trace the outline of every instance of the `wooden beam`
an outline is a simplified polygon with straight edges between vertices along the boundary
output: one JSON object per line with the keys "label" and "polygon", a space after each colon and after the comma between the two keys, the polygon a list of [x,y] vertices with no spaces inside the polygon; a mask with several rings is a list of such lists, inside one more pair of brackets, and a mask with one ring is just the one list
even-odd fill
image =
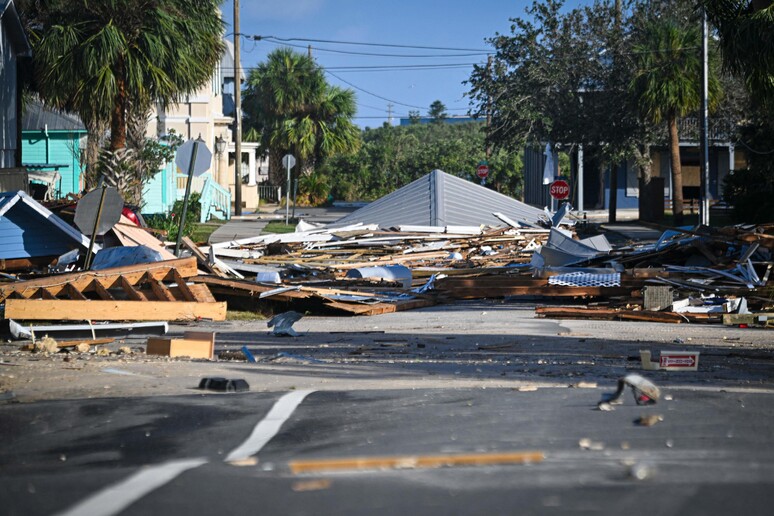
{"label": "wooden beam", "polygon": [[187,278],[196,276],[198,272],[196,258],[192,257],[106,269],[98,271],[90,271],[58,275],[49,277],[0,285],[0,302],[9,296],[11,292],[19,292],[26,297],[24,292],[29,290],[33,291],[42,287],[49,288],[54,295],[58,295],[66,284],[70,284],[79,291],[84,291],[90,285],[93,280],[98,278],[105,284],[112,284],[120,275],[131,284],[135,284],[141,280],[147,272],[151,272],[154,278],[160,280],[172,280],[171,271],[176,270],[181,277]]}
{"label": "wooden beam", "polygon": [[147,301],[147,297],[142,293],[136,289],[135,289],[133,284],[127,279],[123,276],[119,276],[118,281],[119,285],[124,291],[131,300],[138,301]]}
{"label": "wooden beam", "polygon": [[189,250],[197,260],[198,265],[207,272],[223,277],[223,273],[213,267],[209,263],[209,259],[189,237],[183,236],[181,240],[183,246]]}
{"label": "wooden beam", "polygon": [[45,288],[40,288],[37,293],[39,294],[41,299],[57,299],[55,295],[49,290]]}
{"label": "wooden beam", "polygon": [[289,468],[293,474],[317,474],[325,472],[352,470],[369,470],[434,468],[460,466],[488,466],[506,464],[526,464],[542,462],[545,456],[541,451],[526,451],[524,452],[504,452],[457,454],[425,455],[391,456],[356,457],[325,459],[299,460],[288,462]]}
{"label": "wooden beam", "polygon": [[114,298],[110,292],[106,289],[98,279],[95,279],[92,283],[92,287],[94,290],[102,300],[114,300]]}
{"label": "wooden beam", "polygon": [[152,290],[157,299],[161,301],[176,301],[175,297],[172,294],[168,288],[161,282],[155,279],[149,274],[146,282],[150,284]]}
{"label": "wooden beam", "polygon": [[196,298],[194,294],[188,286],[185,279],[181,276],[175,271],[173,271],[173,279],[177,285],[186,301],[196,301]]}
{"label": "wooden beam", "polygon": [[209,303],[152,301],[139,302],[135,301],[69,300],[46,300],[6,299],[5,317],[19,320],[106,321],[173,321],[207,319],[219,321],[225,320],[226,312],[226,302]]}
{"label": "wooden beam", "polygon": [[69,283],[64,285],[64,292],[70,299],[77,300],[83,300],[87,299],[85,295],[79,290],[75,288],[72,284]]}

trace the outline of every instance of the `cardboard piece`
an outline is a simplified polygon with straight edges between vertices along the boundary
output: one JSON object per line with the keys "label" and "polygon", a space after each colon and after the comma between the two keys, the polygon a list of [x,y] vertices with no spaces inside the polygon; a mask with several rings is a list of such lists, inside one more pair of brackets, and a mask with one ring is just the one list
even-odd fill
{"label": "cardboard piece", "polygon": [[190,331],[184,333],[184,338],[150,338],[147,343],[146,354],[151,355],[157,355],[173,357],[179,357],[186,356],[192,358],[202,358],[210,360],[214,359],[214,350],[215,332],[200,332]]}

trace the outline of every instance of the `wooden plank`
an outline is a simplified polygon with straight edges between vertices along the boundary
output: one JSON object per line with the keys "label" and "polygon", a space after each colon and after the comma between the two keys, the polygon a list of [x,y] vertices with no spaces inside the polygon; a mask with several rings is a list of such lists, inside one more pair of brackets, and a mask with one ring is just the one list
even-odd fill
{"label": "wooden plank", "polygon": [[[49,290],[45,288],[42,288],[38,290],[39,296],[41,299],[51,299],[49,300],[57,299],[55,295]],[[36,297],[38,296],[34,296],[32,297]]]}
{"label": "wooden plank", "polygon": [[498,298],[516,296],[523,296],[567,298],[605,297],[628,296],[632,293],[630,289],[623,287],[564,287],[560,286],[532,287],[511,287],[468,288],[463,288],[450,290],[438,289],[442,296],[452,299],[467,299]]}
{"label": "wooden plank", "polygon": [[197,301],[194,293],[188,286],[185,279],[181,276],[175,271],[172,271],[173,277],[175,282],[182,293],[183,297],[186,301]]}
{"label": "wooden plank", "polygon": [[124,291],[131,300],[138,301],[147,301],[147,297],[141,292],[134,288],[133,284],[123,276],[118,277],[118,284]]}
{"label": "wooden plank", "polygon": [[[213,295],[208,286],[203,284],[195,284],[191,285],[188,285],[189,290],[193,293],[197,302],[215,302],[216,300]],[[182,299],[182,294],[178,288],[179,287],[168,287],[175,300]]]}
{"label": "wooden plank", "polygon": [[226,312],[226,302],[207,303],[152,301],[139,302],[135,301],[71,300],[46,300],[6,299],[5,317],[19,320],[108,321],[174,321],[205,319],[220,321],[225,320]]}
{"label": "wooden plank", "polygon": [[57,347],[62,348],[74,347],[80,344],[89,344],[90,346],[108,344],[113,342],[116,340],[113,338],[101,338],[97,339],[84,339],[62,340],[57,340]]}
{"label": "wooden plank", "polygon": [[553,318],[579,318],[592,319],[613,320],[617,319],[624,320],[630,320],[650,322],[675,323],[682,323],[688,320],[684,315],[671,312],[659,312],[624,310],[597,308],[573,307],[536,307],[535,313],[541,316]]}
{"label": "wooden plank", "polygon": [[80,290],[76,289],[73,285],[68,283],[64,285],[64,292],[70,299],[77,300],[83,300],[87,299]]}
{"label": "wooden plank", "polygon": [[183,236],[181,240],[183,246],[189,250],[197,260],[198,265],[207,272],[222,277],[226,277],[223,273],[209,264],[209,259],[189,237]]}
{"label": "wooden plank", "polygon": [[158,300],[163,301],[176,301],[175,297],[172,294],[169,289],[160,281],[156,280],[151,277],[145,281],[150,284],[151,288]]}
{"label": "wooden plank", "polygon": [[93,280],[98,278],[105,284],[111,284],[120,276],[124,277],[130,284],[136,284],[150,271],[154,278],[160,280],[172,280],[171,271],[176,270],[180,276],[187,278],[196,276],[198,272],[196,258],[192,257],[187,258],[113,268],[96,271],[90,271],[58,275],[49,277],[0,285],[0,302],[6,298],[13,292],[19,292],[23,296],[28,297],[24,293],[28,291],[34,291],[41,287],[49,288],[54,295],[59,295],[65,284],[70,284],[75,288],[82,292],[89,287]]}
{"label": "wooden plank", "polygon": [[325,472],[353,470],[369,470],[434,468],[460,466],[488,466],[506,464],[528,464],[542,462],[545,456],[541,451],[525,451],[521,452],[504,452],[457,454],[423,455],[392,456],[356,457],[325,459],[297,460],[287,463],[293,474],[317,474]]}
{"label": "wooden plank", "polygon": [[99,280],[95,279],[91,285],[93,289],[98,295],[102,300],[114,300],[113,296],[102,284]]}

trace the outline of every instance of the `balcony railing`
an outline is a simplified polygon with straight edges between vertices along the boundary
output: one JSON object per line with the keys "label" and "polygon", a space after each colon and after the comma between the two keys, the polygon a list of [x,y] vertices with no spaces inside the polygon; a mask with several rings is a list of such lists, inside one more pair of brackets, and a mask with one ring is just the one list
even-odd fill
{"label": "balcony railing", "polygon": [[[700,141],[701,127],[700,118],[681,118],[678,122],[678,130],[681,141],[696,142]],[[711,141],[718,141],[723,142],[731,140],[732,132],[732,124],[726,120],[709,118],[708,121],[708,139]]]}

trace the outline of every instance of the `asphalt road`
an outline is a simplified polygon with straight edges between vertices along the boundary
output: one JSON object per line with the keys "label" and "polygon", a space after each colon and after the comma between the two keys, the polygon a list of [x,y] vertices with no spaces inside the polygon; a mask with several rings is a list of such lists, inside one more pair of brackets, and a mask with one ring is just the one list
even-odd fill
{"label": "asphalt road", "polygon": [[[474,389],[426,389],[210,394],[158,397],[57,401],[0,406],[0,498],[4,515],[83,514],[177,514],[200,515],[253,514],[300,515],[491,514],[769,515],[774,497],[774,401],[771,392],[741,388],[720,389],[663,385],[666,398],[654,406],[638,407],[627,392],[623,405],[608,413],[595,408],[606,388]],[[405,458],[430,455],[496,454],[539,451],[545,459],[528,464],[481,465],[423,469]],[[403,456],[398,468],[358,469],[351,465],[337,472],[292,473],[292,461]],[[641,415],[660,415],[664,419],[649,427],[634,424]]]}

